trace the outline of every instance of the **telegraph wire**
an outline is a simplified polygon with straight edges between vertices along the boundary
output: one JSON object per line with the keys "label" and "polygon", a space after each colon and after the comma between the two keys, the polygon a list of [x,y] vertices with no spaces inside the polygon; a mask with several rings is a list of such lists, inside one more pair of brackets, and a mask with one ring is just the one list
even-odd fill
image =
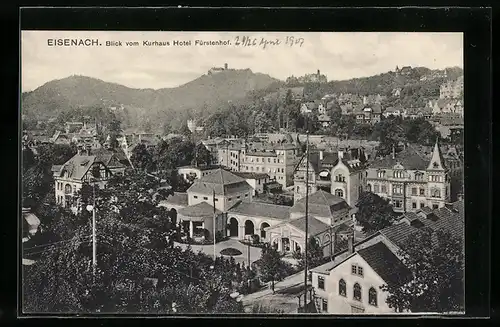
{"label": "telegraph wire", "polygon": [[54,242],[45,244],[37,245],[31,247],[25,248],[23,246],[23,250],[30,250],[30,249],[46,247],[56,244],[64,243],[69,242],[76,240],[80,238],[85,239],[89,237],[91,237],[91,235],[87,235],[85,236],[79,236],[71,238],[71,239]]}

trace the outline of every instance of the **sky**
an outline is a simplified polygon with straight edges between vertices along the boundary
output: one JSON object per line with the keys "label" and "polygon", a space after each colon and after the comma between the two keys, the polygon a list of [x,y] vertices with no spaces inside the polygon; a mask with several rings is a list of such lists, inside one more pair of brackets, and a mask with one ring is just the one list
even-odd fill
{"label": "sky", "polygon": [[[396,66],[422,66],[434,69],[456,66],[463,68],[463,33],[430,33],[326,32],[243,33],[237,32],[134,32],[112,31],[22,31],[21,42],[21,91],[31,91],[54,79],[60,79],[73,75],[83,75],[135,88],[150,88],[155,89],[178,86],[195,79],[212,67],[220,67],[227,63],[229,68],[242,69],[250,68],[254,72],[263,73],[282,80],[292,75],[299,76],[319,70],[330,80],[341,80],[374,75],[394,70]],[[147,47],[141,45],[144,40],[159,41],[230,40],[232,45],[222,46],[187,46]],[[48,39],[98,39],[102,46],[78,46],[60,47],[48,46]],[[281,44],[273,46],[235,46],[236,36],[256,38],[258,43],[262,38],[269,40],[279,39]],[[296,40],[304,39],[301,44],[285,45],[286,37],[292,37]],[[123,46],[105,47],[105,41],[121,41]],[[141,47],[126,46],[125,41],[140,41]]]}

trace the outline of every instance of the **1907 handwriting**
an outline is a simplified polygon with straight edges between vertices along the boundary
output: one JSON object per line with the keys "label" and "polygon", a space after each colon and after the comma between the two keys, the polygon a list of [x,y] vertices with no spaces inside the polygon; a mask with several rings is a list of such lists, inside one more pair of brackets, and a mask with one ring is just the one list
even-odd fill
{"label": "1907 handwriting", "polygon": [[234,40],[234,45],[242,47],[262,47],[262,49],[266,49],[267,47],[278,46],[282,45],[291,47],[295,46],[302,47],[304,42],[304,38],[296,38],[293,36],[287,36],[283,39],[275,38],[271,39],[267,39],[263,37],[257,38],[246,36],[236,36]]}

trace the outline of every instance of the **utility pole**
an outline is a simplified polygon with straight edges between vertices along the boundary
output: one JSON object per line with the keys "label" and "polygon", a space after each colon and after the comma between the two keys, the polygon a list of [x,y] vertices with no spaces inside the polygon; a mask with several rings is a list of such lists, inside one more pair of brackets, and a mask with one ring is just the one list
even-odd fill
{"label": "utility pole", "polygon": [[95,180],[93,183],[93,196],[92,217],[92,240],[93,258],[92,262],[93,270],[93,274],[95,277],[96,271],[97,262],[96,239],[96,218],[95,197]]}
{"label": "utility pole", "polygon": [[304,312],[307,312],[307,297],[308,275],[308,203],[309,195],[308,197],[309,191],[309,131],[307,117],[306,115],[306,129],[307,127],[306,134],[306,189],[305,222],[305,242],[304,247],[305,251],[304,270]]}
{"label": "utility pole", "polygon": [[215,189],[213,189],[213,204],[214,210],[213,229],[213,256],[214,264],[215,266],[216,256],[216,223],[217,217],[215,203],[216,202],[215,199],[216,194],[215,193]]}
{"label": "utility pole", "polygon": [[248,258],[248,267],[251,268],[250,255],[250,243],[248,243],[248,250],[247,254]]}

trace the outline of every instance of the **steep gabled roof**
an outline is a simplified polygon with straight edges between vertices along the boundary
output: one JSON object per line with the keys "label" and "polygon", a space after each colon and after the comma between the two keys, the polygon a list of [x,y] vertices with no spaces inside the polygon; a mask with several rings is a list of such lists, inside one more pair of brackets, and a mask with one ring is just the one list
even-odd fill
{"label": "steep gabled roof", "polygon": [[404,244],[410,235],[414,233],[418,233],[420,230],[407,224],[403,223],[399,223],[387,227],[379,231],[384,236],[392,243],[397,246],[401,248]]}
{"label": "steep gabled roof", "polygon": [[[333,213],[341,209],[350,208],[346,201],[342,198],[329,193],[322,190],[320,190],[310,195],[309,196],[309,205],[308,210],[309,214],[318,216],[323,217],[331,217]],[[292,212],[301,212],[305,213],[306,198],[305,197],[298,200],[292,208]]]}
{"label": "steep gabled roof", "polygon": [[362,249],[357,252],[380,277],[389,285],[400,285],[408,281],[411,277],[411,272],[383,242],[378,242],[373,245]]}
{"label": "steep gabled roof", "polygon": [[391,154],[383,158],[373,160],[369,163],[371,168],[380,168],[391,169],[398,163],[402,165],[404,169],[417,170],[424,170],[427,168],[428,162],[424,155],[419,153],[411,147],[407,147],[407,148],[397,153],[396,154],[394,160]]}
{"label": "steep gabled roof", "polygon": [[437,139],[436,142],[434,146],[432,155],[431,159],[427,168],[429,170],[445,170],[446,168],[445,161],[441,150],[438,144]]}

